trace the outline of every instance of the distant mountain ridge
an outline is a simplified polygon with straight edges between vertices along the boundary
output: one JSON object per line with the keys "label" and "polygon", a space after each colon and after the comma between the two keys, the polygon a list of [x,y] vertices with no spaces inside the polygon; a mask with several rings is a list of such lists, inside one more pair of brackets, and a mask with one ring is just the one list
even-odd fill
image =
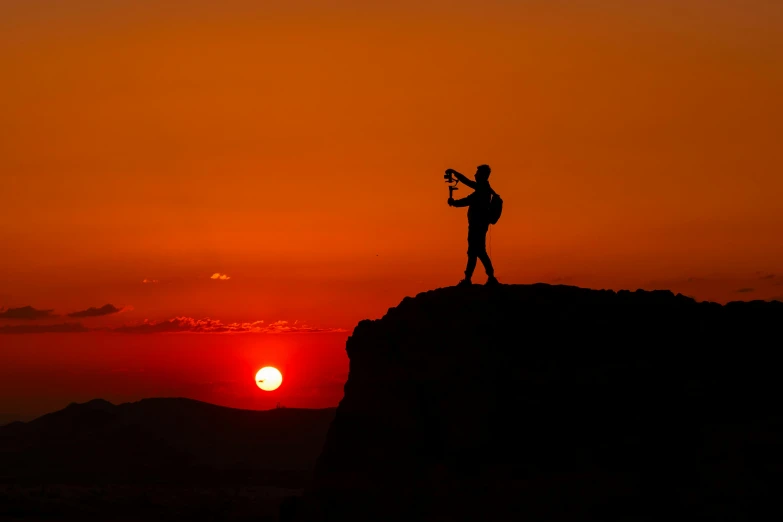
{"label": "distant mountain ridge", "polygon": [[48,414],[26,423],[16,422],[0,428],[0,480],[29,480],[46,482],[51,480],[122,482],[166,481],[251,482],[302,487],[310,475],[335,409],[316,410],[288,408],[264,411],[242,410],[224,407],[184,398],[153,398],[118,405],[99,399],[80,404],[73,403],[62,410]]}
{"label": "distant mountain ridge", "polygon": [[345,521],[471,521],[544,520],[649,521],[682,518],[692,520],[780,519],[783,513],[779,484],[783,471],[783,430],[780,329],[783,324],[783,302],[733,302],[726,305],[698,301],[666,291],[613,291],[538,284],[441,288],[406,299],[380,319],[360,322],[346,343],[351,372],[317,466],[314,483],[296,509],[296,520],[310,522]]}
{"label": "distant mountain ridge", "polygon": [[0,427],[19,422],[29,422],[37,417],[30,415],[27,416],[14,413],[0,413]]}

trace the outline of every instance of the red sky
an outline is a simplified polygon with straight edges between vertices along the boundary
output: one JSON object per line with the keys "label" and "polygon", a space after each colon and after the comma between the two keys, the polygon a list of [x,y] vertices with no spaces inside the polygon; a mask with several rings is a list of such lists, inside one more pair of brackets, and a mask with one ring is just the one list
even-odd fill
{"label": "red sky", "polygon": [[[783,297],[783,152],[783,6],[778,0],[634,0],[581,3],[537,0],[326,2],[7,0],[0,5],[0,245],[0,308],[34,307],[60,317],[32,320],[0,319],[0,326],[81,322],[86,328],[110,328],[182,317],[225,324],[286,321],[296,331],[304,324],[321,333],[92,333],[0,335],[0,414],[31,415],[98,396],[118,401],[172,393],[243,407],[336,405],[347,369],[343,341],[359,319],[379,317],[404,296],[457,282],[462,274],[466,247],[465,212],[446,207],[442,171],[449,166],[470,175],[481,162],[493,166],[492,183],[505,200],[504,216],[492,232],[492,256],[501,282],[556,282],[601,288],[665,288],[710,301]],[[278,357],[285,358],[284,385],[274,397],[246,388],[255,369]],[[67,314],[110,303],[123,312],[92,318],[68,318]]]}

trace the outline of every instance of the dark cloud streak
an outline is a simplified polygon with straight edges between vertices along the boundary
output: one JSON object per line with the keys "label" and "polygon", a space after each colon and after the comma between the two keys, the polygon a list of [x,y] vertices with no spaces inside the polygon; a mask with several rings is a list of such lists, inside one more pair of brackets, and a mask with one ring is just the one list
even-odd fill
{"label": "dark cloud streak", "polygon": [[120,312],[123,309],[118,308],[111,304],[107,304],[100,308],[92,307],[85,310],[74,312],[67,315],[70,317],[78,318],[91,317],[95,317],[108,315]]}
{"label": "dark cloud streak", "polygon": [[82,333],[91,331],[80,323],[61,323],[63,324],[41,325],[7,325],[0,328],[0,334],[30,334],[53,333]]}
{"label": "dark cloud streak", "polygon": [[40,310],[36,309],[31,306],[25,306],[18,308],[10,308],[0,313],[0,319],[31,320],[35,320],[56,317],[53,313],[53,309],[45,310]]}

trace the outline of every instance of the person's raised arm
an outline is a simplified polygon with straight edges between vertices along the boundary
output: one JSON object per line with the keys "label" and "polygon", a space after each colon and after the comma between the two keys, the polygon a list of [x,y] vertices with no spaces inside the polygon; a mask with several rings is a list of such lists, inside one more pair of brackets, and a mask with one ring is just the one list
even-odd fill
{"label": "person's raised arm", "polygon": [[461,182],[470,188],[475,190],[477,186],[476,182],[468,178],[464,175],[452,169],[448,170]]}

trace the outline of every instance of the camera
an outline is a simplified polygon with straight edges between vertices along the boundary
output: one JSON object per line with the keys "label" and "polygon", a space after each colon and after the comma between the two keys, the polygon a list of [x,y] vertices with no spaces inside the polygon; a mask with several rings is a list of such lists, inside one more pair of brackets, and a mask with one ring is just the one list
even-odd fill
{"label": "camera", "polygon": [[458,190],[457,186],[460,180],[454,179],[453,175],[454,171],[451,169],[447,169],[443,177],[444,177],[445,182],[449,184],[449,197],[452,198],[454,190]]}

